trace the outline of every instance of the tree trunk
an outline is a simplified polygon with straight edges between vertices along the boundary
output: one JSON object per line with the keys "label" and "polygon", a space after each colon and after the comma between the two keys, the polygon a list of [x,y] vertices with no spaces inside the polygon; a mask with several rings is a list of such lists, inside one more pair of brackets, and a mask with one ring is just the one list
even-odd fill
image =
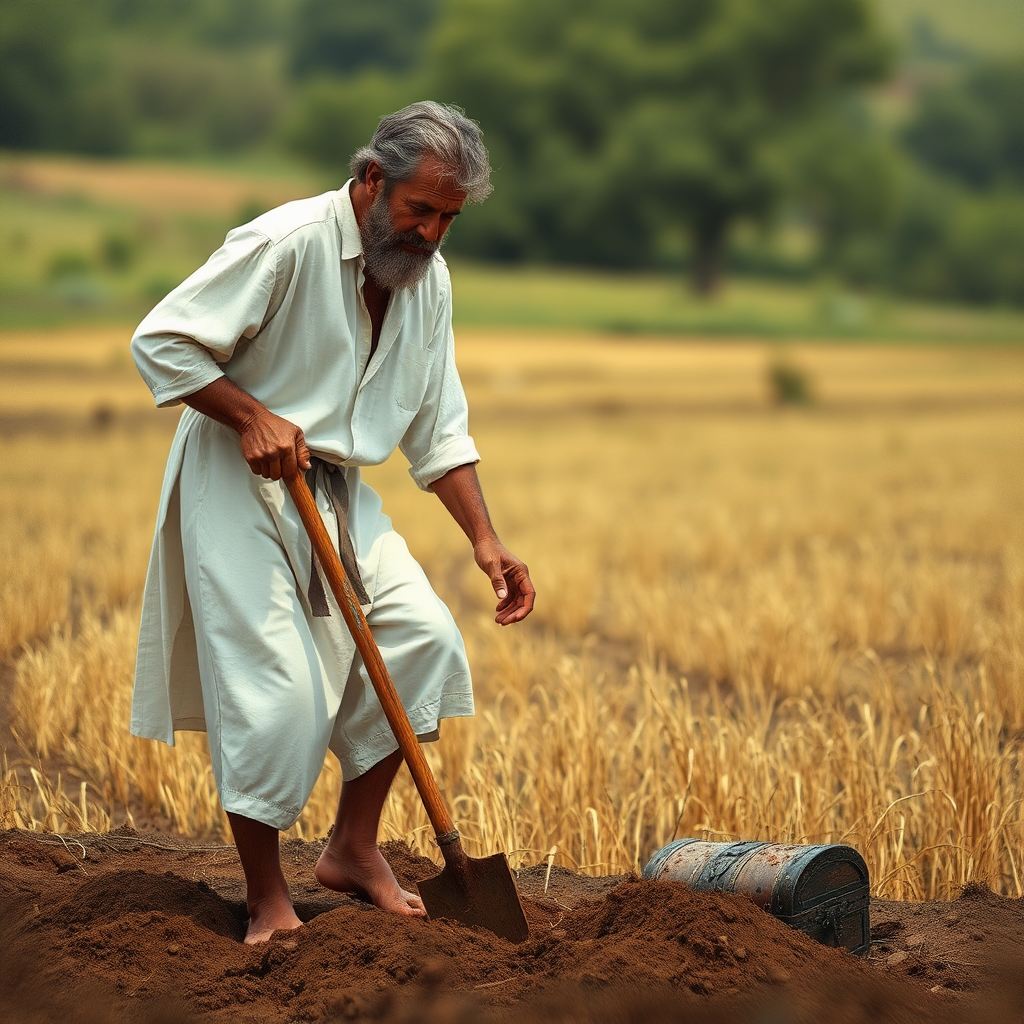
{"label": "tree trunk", "polygon": [[710,297],[716,293],[721,283],[724,261],[727,222],[725,218],[713,218],[699,224],[695,228],[693,237],[694,243],[691,282],[694,293],[703,297]]}

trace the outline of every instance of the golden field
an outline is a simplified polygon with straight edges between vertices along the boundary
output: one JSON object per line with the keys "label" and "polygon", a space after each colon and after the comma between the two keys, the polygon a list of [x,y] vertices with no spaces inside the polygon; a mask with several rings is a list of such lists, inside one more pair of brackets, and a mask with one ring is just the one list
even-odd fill
{"label": "golden field", "polygon": [[273,175],[245,174],[234,168],[228,171],[215,168],[174,165],[156,161],[129,162],[56,155],[18,155],[3,152],[0,156],[0,187],[47,198],[70,198],[163,215],[169,212],[199,213],[232,215],[246,203],[257,203],[269,208],[313,192],[318,183],[313,175],[295,173],[284,178],[278,169]]}
{"label": "golden field", "polygon": [[[415,490],[399,459],[367,472],[395,522],[462,625],[474,670],[479,714],[448,724],[429,754],[473,853],[504,848],[517,864],[546,858],[592,875],[640,869],[653,850],[680,835],[852,843],[865,853],[877,895],[908,899],[948,897],[971,878],[1016,896],[1024,892],[1024,351],[1017,348],[828,346],[646,340],[497,331],[460,332],[460,356],[486,492],[499,533],[530,565],[541,596],[533,618],[505,631],[491,622],[489,584],[472,563],[467,543],[436,500]],[[174,750],[126,734],[138,607],[173,412],[155,412],[126,355],[127,332],[98,330],[0,336],[0,426],[5,448],[0,483],[0,654],[3,658],[0,825],[70,831],[132,820],[228,839],[201,735],[185,734]],[[405,773],[385,810],[384,832],[429,854],[431,833]],[[780,358],[806,372],[816,400],[808,407],[779,409],[770,402],[766,369]],[[295,833],[321,836],[333,819],[339,778],[329,763]]]}

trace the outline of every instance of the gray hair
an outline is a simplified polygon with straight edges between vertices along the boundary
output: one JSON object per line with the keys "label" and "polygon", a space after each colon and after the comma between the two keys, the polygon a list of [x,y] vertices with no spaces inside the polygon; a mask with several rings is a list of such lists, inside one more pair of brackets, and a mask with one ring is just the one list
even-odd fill
{"label": "gray hair", "polygon": [[435,156],[444,169],[442,177],[466,193],[468,203],[482,202],[491,191],[489,158],[479,125],[456,106],[429,101],[419,101],[382,117],[368,145],[359,149],[350,160],[351,174],[364,183],[369,162],[374,161],[382,168],[386,182],[406,181],[412,179],[424,157]]}

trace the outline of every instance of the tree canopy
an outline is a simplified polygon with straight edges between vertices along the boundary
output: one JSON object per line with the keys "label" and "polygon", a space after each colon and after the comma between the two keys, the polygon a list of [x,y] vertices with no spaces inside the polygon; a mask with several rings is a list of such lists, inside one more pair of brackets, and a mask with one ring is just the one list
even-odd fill
{"label": "tree canopy", "polygon": [[424,36],[436,17],[438,5],[437,0],[301,0],[294,17],[291,68],[300,78],[323,72],[350,75],[369,68],[406,72],[418,63],[422,55]]}
{"label": "tree canopy", "polygon": [[636,0],[450,0],[448,14],[435,40],[431,69],[438,95],[466,106],[486,127],[501,185],[468,240],[481,255],[628,265],[652,263],[684,230],[690,241],[696,286],[707,291],[716,283],[727,234],[739,217],[765,219],[795,184],[797,143],[820,125],[826,111],[852,88],[877,79],[887,70],[890,50],[865,0]]}
{"label": "tree canopy", "polygon": [[926,91],[919,111],[903,133],[911,152],[933,170],[976,189],[1001,184],[1024,185],[1024,65],[1019,60],[981,63],[961,81]]}
{"label": "tree canopy", "polygon": [[452,232],[451,248],[475,257],[615,267],[689,267],[699,290],[713,290],[724,265],[786,274],[836,273],[850,282],[887,285],[926,295],[1024,303],[1016,227],[1024,216],[1024,64],[1004,57],[985,61],[920,20],[904,40],[902,75],[881,91],[867,92],[896,66],[894,46],[879,24],[875,0],[314,0],[0,0],[0,147],[170,157],[284,147],[342,176],[351,153],[368,138],[381,115],[424,96],[456,102],[483,125],[495,169],[495,194]]}

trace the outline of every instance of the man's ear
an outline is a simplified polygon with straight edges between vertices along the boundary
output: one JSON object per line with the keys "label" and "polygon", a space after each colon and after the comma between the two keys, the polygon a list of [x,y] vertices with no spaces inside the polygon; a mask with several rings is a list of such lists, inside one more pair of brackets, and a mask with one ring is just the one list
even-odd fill
{"label": "man's ear", "polygon": [[384,174],[383,170],[377,162],[371,160],[367,166],[365,178],[365,182],[368,196],[373,200],[384,185]]}

